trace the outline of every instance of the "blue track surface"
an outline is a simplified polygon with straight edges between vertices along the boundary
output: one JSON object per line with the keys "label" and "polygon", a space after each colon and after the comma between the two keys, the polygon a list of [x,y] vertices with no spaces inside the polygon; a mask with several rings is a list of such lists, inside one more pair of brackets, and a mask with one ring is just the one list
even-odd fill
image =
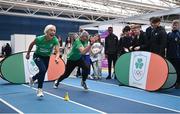
{"label": "blue track surface", "polygon": [[[47,89],[45,90],[52,93],[63,97],[64,93],[68,91],[68,92],[70,96],[71,100],[78,102],[87,106],[89,106],[102,111],[104,112],[111,113],[134,113],[132,112],[141,113],[152,113],[156,112],[167,113],[171,113],[174,111],[171,111],[159,108],[152,106],[150,106],[139,103],[132,101],[127,100],[109,95],[108,95],[101,93],[90,91],[87,92],[82,90],[80,86],[80,88],[72,87],[74,86],[61,85],[61,88],[57,90],[52,90],[52,88],[48,88],[53,85],[51,84],[53,83],[49,83],[45,85],[48,86],[44,88]],[[130,110],[131,109],[133,110]]]}
{"label": "blue track surface", "polygon": [[[117,82],[111,82],[115,84],[110,84],[109,81],[102,80],[104,82],[88,80],[87,83],[89,87],[89,91],[84,91],[80,85],[80,78],[69,78],[64,80],[58,89],[52,89],[53,83],[49,82],[44,83],[44,87],[45,95],[43,98],[36,98],[36,88],[31,88],[27,85],[12,85],[7,82],[0,79],[0,98],[6,101],[10,104],[16,108],[21,112],[26,113],[171,113],[180,112],[180,101],[179,90],[172,89],[166,90],[159,92],[149,92],[142,90],[134,88],[127,87],[115,85]],[[70,101],[68,102],[63,99],[66,92],[68,92],[70,97]],[[0,102],[0,106],[6,106],[5,113],[12,111],[12,109]]]}
{"label": "blue track surface", "polygon": [[4,103],[1,101],[0,102],[0,113],[17,113],[17,112]]}

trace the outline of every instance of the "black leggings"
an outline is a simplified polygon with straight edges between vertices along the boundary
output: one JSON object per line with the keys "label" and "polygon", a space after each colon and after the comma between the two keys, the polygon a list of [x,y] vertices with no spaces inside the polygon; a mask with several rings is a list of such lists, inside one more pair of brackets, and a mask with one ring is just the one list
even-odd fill
{"label": "black leggings", "polygon": [[82,73],[82,80],[85,81],[86,81],[86,80],[88,76],[88,72],[86,72],[89,70],[89,67],[82,58],[80,59],[75,61],[69,60],[67,60],[66,69],[65,68],[65,73],[61,76],[60,77],[58,80],[58,83],[62,81],[64,79],[68,77],[69,77],[69,76],[76,66],[78,66],[82,68],[82,70],[87,71],[85,72]]}

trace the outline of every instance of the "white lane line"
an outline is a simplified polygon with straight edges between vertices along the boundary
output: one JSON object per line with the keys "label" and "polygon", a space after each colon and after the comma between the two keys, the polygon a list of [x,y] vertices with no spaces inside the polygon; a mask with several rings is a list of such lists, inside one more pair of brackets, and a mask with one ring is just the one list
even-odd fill
{"label": "white lane line", "polygon": [[[123,85],[121,86],[114,84],[107,83],[103,82],[97,81],[98,83],[102,83],[106,85],[111,85],[117,87],[121,87],[130,89],[140,91],[146,91],[144,90],[143,90],[136,88],[124,86]],[[164,95],[176,98],[180,98],[180,96],[172,95],[164,93],[157,92],[159,93],[163,95]],[[155,93],[157,93],[156,91]],[[89,81],[90,81],[90,80],[89,79]],[[178,90],[177,89],[177,91],[178,91]]]}
{"label": "white lane line", "polygon": [[[88,106],[86,106],[77,102],[70,100],[68,101],[70,102],[80,106],[87,108],[100,113],[103,114],[107,114],[107,113],[96,109]],[[64,100],[64,98],[51,93],[44,91],[43,92],[51,96]],[[23,86],[31,88],[35,90],[37,90],[37,88],[31,87],[27,85],[23,84]],[[52,87],[52,89],[53,89],[53,88]]]}
{"label": "white lane line", "polygon": [[12,109],[19,113],[20,114],[24,114],[24,113],[9,103],[1,98],[0,97],[0,101],[7,105],[8,106]]}
{"label": "white lane line", "polygon": [[[140,103],[146,105],[155,107],[168,110],[171,111],[180,113],[180,110],[177,110],[165,107],[156,105],[154,104],[144,102],[132,99],[124,97],[111,94],[98,91],[90,89],[88,90],[94,92],[95,92],[106,95],[114,97],[123,99],[135,102]],[[61,81],[62,84],[74,87],[78,88],[82,88],[82,87],[69,84],[62,82]]]}

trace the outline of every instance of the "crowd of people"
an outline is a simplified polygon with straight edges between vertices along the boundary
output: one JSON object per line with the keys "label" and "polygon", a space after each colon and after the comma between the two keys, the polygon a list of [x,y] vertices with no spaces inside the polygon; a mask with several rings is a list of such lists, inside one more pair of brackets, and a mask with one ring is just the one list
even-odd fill
{"label": "crowd of people", "polygon": [[106,37],[105,42],[105,54],[108,60],[108,68],[109,74],[107,78],[108,79],[112,78],[111,77],[111,64],[113,61],[113,66],[114,66],[118,56],[119,56],[125,53],[133,51],[146,51],[150,52],[155,53],[166,59],[170,61],[175,68],[176,69],[177,77],[177,81],[175,87],[176,89],[180,88],[180,21],[175,19],[172,23],[172,29],[173,30],[168,33],[166,31],[164,27],[160,25],[161,19],[158,17],[153,17],[151,18],[150,19],[150,26],[146,29],[145,33],[141,28],[141,25],[137,24],[128,25],[123,28],[120,40],[117,40],[117,36],[115,36],[112,32],[112,27],[108,27],[109,35]]}
{"label": "crowd of people", "polygon": [[[38,46],[34,54],[34,58],[35,62],[40,70],[38,74],[30,78],[30,83],[33,84],[35,80],[38,80],[38,92],[37,96],[43,96],[42,88],[44,79],[45,73],[48,67],[49,56],[53,51],[51,50],[55,49],[55,53],[57,56],[56,61],[58,64],[58,59],[61,58],[65,61],[66,65],[65,73],[57,80],[55,82],[53,86],[54,88],[58,88],[60,82],[71,75],[77,75],[78,70],[78,66],[81,72],[78,76],[81,74],[82,78],[81,85],[85,90],[89,89],[86,83],[86,79],[90,76],[90,78],[95,79],[101,79],[102,73],[101,60],[102,62],[103,54],[107,58],[108,64],[108,75],[106,79],[112,79],[112,62],[114,68],[117,58],[123,54],[134,51],[146,51],[156,53],[162,57],[167,59],[172,63],[176,70],[178,79],[176,83],[175,88],[180,88],[180,21],[175,19],[172,23],[172,32],[167,33],[164,27],[160,25],[161,19],[158,17],[151,17],[150,20],[150,26],[144,32],[141,28],[141,25],[137,24],[128,25],[123,28],[122,33],[119,39],[113,32],[113,27],[108,27],[108,35],[105,39],[104,44],[101,40],[100,36],[97,34],[90,36],[88,32],[82,29],[80,29],[79,33],[75,33],[66,39],[64,47],[61,42],[63,42],[61,38],[55,36],[56,32],[56,27],[53,25],[47,25],[44,31],[45,34],[36,38],[31,44],[28,51],[26,58],[29,59],[29,53],[34,45]],[[92,64],[93,74],[90,75],[90,70]],[[116,79],[116,75],[114,78]]]}

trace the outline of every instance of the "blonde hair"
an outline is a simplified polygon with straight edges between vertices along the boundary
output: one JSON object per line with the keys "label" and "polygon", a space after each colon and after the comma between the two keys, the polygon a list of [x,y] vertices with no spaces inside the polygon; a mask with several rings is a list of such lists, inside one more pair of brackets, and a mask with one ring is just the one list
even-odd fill
{"label": "blonde hair", "polygon": [[131,29],[141,28],[141,25],[137,24],[133,24],[129,27],[131,27]]}
{"label": "blonde hair", "polygon": [[44,30],[44,34],[46,35],[48,30],[53,27],[55,27],[56,30],[56,26],[51,24],[50,24],[46,26]]}
{"label": "blonde hair", "polygon": [[180,24],[180,21],[178,20],[173,20],[172,24]]}

